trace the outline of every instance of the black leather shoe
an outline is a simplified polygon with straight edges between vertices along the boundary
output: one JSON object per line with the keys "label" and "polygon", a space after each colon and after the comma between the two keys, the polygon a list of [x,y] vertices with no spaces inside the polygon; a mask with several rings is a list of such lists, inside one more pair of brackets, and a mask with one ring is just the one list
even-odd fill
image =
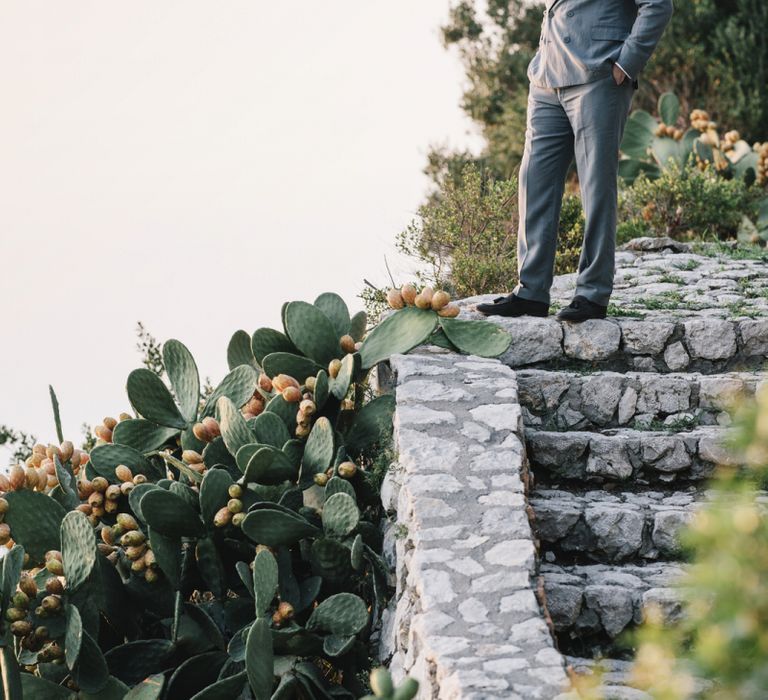
{"label": "black leather shoe", "polygon": [[607,306],[603,306],[595,303],[582,296],[579,295],[574,297],[570,304],[558,312],[556,318],[563,321],[580,322],[590,319],[605,319],[607,311]]}
{"label": "black leather shoe", "polygon": [[547,317],[549,310],[549,305],[544,303],[517,297],[514,293],[504,297],[499,297],[490,304],[480,304],[476,307],[478,311],[486,315],[496,315],[508,317],[530,316],[543,317]]}

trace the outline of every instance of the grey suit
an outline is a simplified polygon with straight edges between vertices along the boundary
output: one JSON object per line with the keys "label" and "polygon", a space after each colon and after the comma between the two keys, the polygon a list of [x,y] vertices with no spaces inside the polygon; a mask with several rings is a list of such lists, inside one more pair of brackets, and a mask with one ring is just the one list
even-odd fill
{"label": "grey suit", "polygon": [[[672,13],[672,0],[546,0],[539,49],[527,69],[530,82],[525,148],[519,175],[520,225],[518,236],[519,283],[514,292],[520,297],[548,303],[553,272],[560,207],[567,169],[575,156],[586,222],[576,292],[598,304],[607,305],[612,290],[615,247],[619,147],[632,98],[632,85],[649,59]],[[614,62],[630,77],[618,86],[611,77]]]}

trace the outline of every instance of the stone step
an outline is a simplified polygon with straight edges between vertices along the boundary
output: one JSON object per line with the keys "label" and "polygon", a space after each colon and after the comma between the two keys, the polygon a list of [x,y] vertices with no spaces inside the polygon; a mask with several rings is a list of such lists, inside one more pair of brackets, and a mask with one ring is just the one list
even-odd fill
{"label": "stone step", "polygon": [[701,427],[687,432],[640,431],[629,429],[616,429],[597,432],[578,431],[562,432],[527,429],[525,434],[527,454],[538,483],[552,487],[571,482],[583,483],[628,482],[641,486],[651,483],[698,482],[710,476],[717,464],[735,464],[735,458],[721,445],[726,431],[718,427]]}
{"label": "stone step", "polygon": [[[490,321],[507,330],[514,338],[509,348],[499,359],[512,368],[532,366],[555,368],[588,367],[621,371],[631,370],[666,373],[684,370],[708,374],[761,367],[768,356],[768,318],[722,318],[698,314],[680,318],[641,319],[616,317],[579,323],[560,322],[553,317],[546,318],[524,317],[517,318],[487,317]],[[491,295],[466,299],[459,302],[462,308],[461,317],[469,319],[487,318],[473,309],[476,304],[493,300]]]}
{"label": "stone step", "polygon": [[641,566],[613,566],[600,564],[567,566],[543,563],[541,567],[548,610],[558,637],[561,649],[567,653],[576,648],[603,646],[609,651],[622,633],[640,623],[643,618],[643,609],[651,604],[659,607],[667,620],[674,623],[682,613],[680,592],[676,585],[684,571],[680,565],[669,563],[658,563]]}
{"label": "stone step", "polygon": [[[589,491],[578,493],[552,489],[536,489],[528,499],[534,513],[534,530],[540,541],[545,559],[560,556],[589,559],[607,563],[615,563],[635,559],[653,560],[678,558],[681,554],[679,535],[681,529],[689,523],[698,508],[706,504],[711,492],[691,489],[684,491],[663,491],[623,492]],[[768,492],[763,492],[758,500],[768,511]]]}
{"label": "stone step", "polygon": [[638,558],[650,560],[678,558],[681,554],[678,533],[691,519],[703,500],[703,495],[693,490],[674,492],[647,491],[643,493],[591,491],[579,494],[561,490],[539,489],[531,495],[529,502],[535,514],[534,530],[541,542],[546,559],[561,553],[607,563],[615,563]]}
{"label": "stone step", "polygon": [[768,376],[763,372],[735,372],[712,375],[698,373],[598,372],[587,374],[568,371],[552,371],[533,369],[517,370],[519,396],[526,425],[549,430],[594,430],[623,426],[646,429],[652,426],[679,427],[692,427],[696,425],[726,425],[730,423],[729,410],[742,398],[754,395],[757,388],[768,383]]}

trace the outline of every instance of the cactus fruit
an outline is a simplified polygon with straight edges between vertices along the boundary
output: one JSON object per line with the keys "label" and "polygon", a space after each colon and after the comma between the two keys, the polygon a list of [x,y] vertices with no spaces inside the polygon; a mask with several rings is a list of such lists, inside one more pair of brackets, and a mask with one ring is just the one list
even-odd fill
{"label": "cactus fruit", "polygon": [[328,368],[328,374],[333,380],[337,377],[341,369],[342,365],[341,360],[335,358],[330,361]]}
{"label": "cactus fruit", "polygon": [[283,389],[281,393],[284,400],[288,403],[296,403],[302,400],[302,395],[299,388],[295,386],[288,386]]}
{"label": "cactus fruit", "polygon": [[232,519],[233,514],[226,505],[220,509],[219,509],[214,517],[214,526],[218,528],[224,527],[230,523]]}
{"label": "cactus fruit", "polygon": [[415,304],[415,300],[418,292],[413,284],[408,283],[403,285],[400,290],[402,299],[406,305],[411,306]]}
{"label": "cactus fruit", "polygon": [[454,318],[458,316],[460,312],[460,308],[455,303],[450,303],[438,310],[438,315],[443,318]]}
{"label": "cactus fruit", "polygon": [[433,292],[432,288],[427,286],[423,288],[421,292],[415,297],[414,302],[415,306],[421,309],[427,309],[431,308],[431,304],[433,296]]}
{"label": "cactus fruit", "polygon": [[400,290],[396,289],[389,289],[387,293],[387,302],[390,308],[397,310],[404,308],[405,304],[404,298]]}
{"label": "cactus fruit", "polygon": [[346,334],[341,337],[339,343],[341,349],[344,353],[349,354],[355,352],[355,341],[351,335]]}
{"label": "cactus fruit", "polygon": [[446,291],[442,290],[437,290],[433,295],[431,302],[431,306],[434,311],[439,311],[445,307],[450,301],[450,295]]}
{"label": "cactus fruit", "polygon": [[340,464],[337,469],[339,476],[345,479],[349,479],[353,477],[357,472],[357,466],[354,462],[348,461]]}

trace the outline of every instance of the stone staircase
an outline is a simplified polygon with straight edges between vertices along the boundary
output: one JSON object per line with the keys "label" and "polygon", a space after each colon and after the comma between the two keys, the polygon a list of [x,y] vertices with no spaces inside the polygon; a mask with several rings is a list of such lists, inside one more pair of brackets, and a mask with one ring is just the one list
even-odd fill
{"label": "stone staircase", "polygon": [[[671,243],[657,251],[629,250],[619,253],[613,311],[624,314],[582,324],[561,324],[553,319],[491,319],[513,333],[513,344],[503,361],[516,370],[527,454],[533,477],[528,496],[534,533],[539,545],[539,573],[557,646],[575,673],[593,673],[595,657],[602,659],[604,698],[637,699],[649,696],[627,685],[627,672],[632,655],[631,631],[642,621],[644,607],[653,602],[672,621],[681,614],[680,595],[675,583],[685,567],[678,534],[707,499],[707,481],[718,464],[736,465],[736,460],[722,444],[732,417],[728,410],[767,380],[761,370],[768,355],[768,263],[697,254]],[[554,297],[555,306],[567,304],[573,293],[573,277],[558,277]],[[480,298],[465,300],[466,315],[474,317],[471,308]]]}

